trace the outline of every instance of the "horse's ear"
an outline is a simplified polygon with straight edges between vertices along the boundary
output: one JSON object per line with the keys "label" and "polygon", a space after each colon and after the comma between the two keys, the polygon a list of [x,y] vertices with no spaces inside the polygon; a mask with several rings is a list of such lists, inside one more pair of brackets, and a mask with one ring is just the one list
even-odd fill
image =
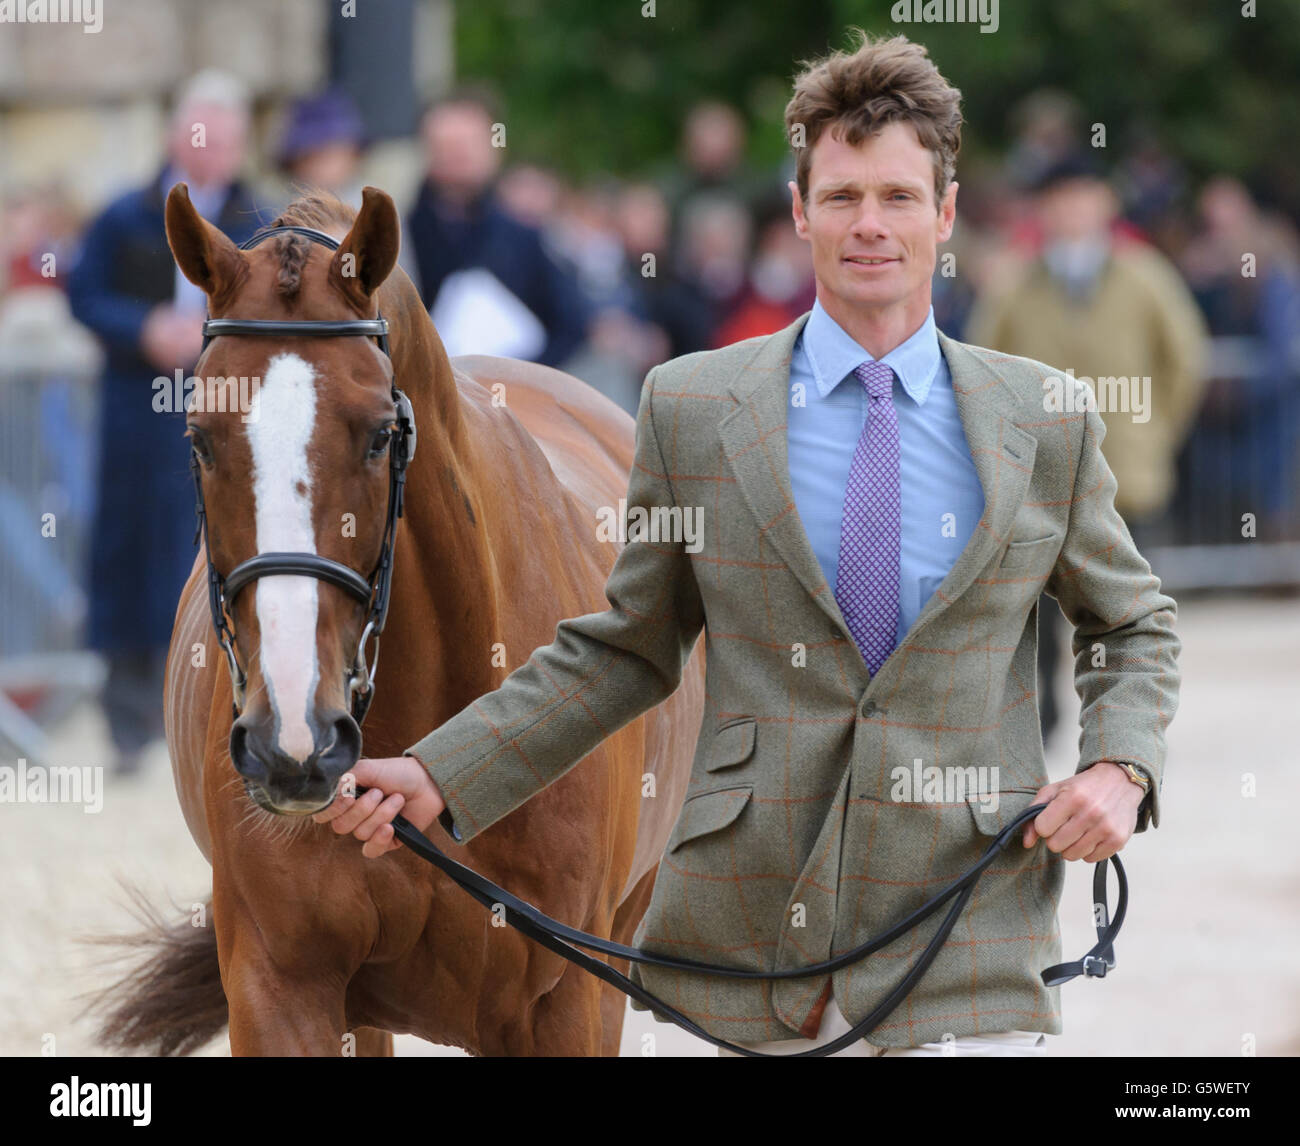
{"label": "horse's ear", "polygon": [[177,264],[186,278],[204,291],[210,299],[218,298],[239,280],[246,268],[245,256],[225,234],[200,216],[190,200],[187,186],[184,182],[174,185],[167,197],[165,212],[165,225],[168,242]]}
{"label": "horse's ear", "polygon": [[400,228],[397,210],[391,197],[381,190],[366,185],[362,193],[362,206],[352,227],[335,254],[330,268],[330,277],[358,307],[365,308],[371,297],[387,278],[396,264],[400,241]]}

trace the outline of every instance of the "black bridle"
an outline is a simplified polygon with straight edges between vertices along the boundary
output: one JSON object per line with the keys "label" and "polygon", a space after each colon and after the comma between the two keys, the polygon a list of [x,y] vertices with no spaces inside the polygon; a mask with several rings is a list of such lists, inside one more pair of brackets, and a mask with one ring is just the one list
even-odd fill
{"label": "black bridle", "polygon": [[[394,546],[398,519],[402,516],[406,468],[415,453],[417,437],[412,404],[394,382],[392,386],[397,432],[389,444],[390,481],[386,523],[379,558],[368,578],[342,563],[315,554],[302,552],[268,552],[243,561],[223,577],[214,566],[208,541],[207,521],[197,449],[192,449],[190,463],[195,487],[197,523],[195,541],[203,540],[208,578],[209,602],[212,622],[230,669],[234,714],[237,719],[245,705],[247,676],[235,652],[236,638],[226,617],[241,589],[257,579],[269,575],[307,575],[341,588],[368,610],[358,645],[347,672],[347,688],[352,716],[359,726],[364,720],[374,696],[374,674],[390,598]],[[206,319],[203,326],[204,352],[213,338],[222,336],[375,337],[383,354],[390,359],[387,320],[380,315],[373,319],[297,321],[228,318]],[[288,233],[298,234],[335,251],[340,242],[324,232],[301,226],[279,226],[259,232],[240,246],[245,251],[273,236]],[[367,665],[366,647],[374,639],[374,660]]]}

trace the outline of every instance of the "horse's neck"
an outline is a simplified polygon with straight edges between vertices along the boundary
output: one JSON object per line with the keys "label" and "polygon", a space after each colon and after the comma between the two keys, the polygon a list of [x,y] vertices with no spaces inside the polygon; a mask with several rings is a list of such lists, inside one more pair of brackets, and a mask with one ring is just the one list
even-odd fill
{"label": "horse's neck", "polygon": [[484,471],[488,463],[471,428],[479,422],[465,406],[452,367],[421,306],[411,326],[393,346],[405,348],[395,363],[396,381],[412,401],[417,429],[417,454],[408,477],[404,513],[405,527],[397,544],[392,606],[394,631],[414,633],[411,651],[436,676],[431,693],[446,711],[437,715],[443,720],[500,682],[490,655],[492,643],[499,639],[501,600],[496,554],[509,541],[498,536],[500,524],[484,511],[481,491],[492,476]]}

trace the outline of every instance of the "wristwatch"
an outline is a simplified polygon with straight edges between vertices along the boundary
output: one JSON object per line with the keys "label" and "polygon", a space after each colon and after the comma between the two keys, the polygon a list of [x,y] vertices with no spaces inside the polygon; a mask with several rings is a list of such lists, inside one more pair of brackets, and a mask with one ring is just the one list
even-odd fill
{"label": "wristwatch", "polygon": [[1113,761],[1126,771],[1131,781],[1139,785],[1145,793],[1149,794],[1151,789],[1151,780],[1145,773],[1130,763],[1119,761]]}

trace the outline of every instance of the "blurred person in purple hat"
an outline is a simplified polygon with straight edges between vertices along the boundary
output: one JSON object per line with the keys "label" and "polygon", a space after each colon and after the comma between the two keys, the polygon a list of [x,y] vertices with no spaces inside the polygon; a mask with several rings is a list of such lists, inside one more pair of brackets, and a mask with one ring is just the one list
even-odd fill
{"label": "blurred person in purple hat", "polygon": [[304,189],[317,188],[328,191],[355,208],[360,208],[362,183],[359,169],[366,141],[365,127],[354,101],[342,89],[332,88],[293,102],[288,109],[276,160],[293,184]]}

